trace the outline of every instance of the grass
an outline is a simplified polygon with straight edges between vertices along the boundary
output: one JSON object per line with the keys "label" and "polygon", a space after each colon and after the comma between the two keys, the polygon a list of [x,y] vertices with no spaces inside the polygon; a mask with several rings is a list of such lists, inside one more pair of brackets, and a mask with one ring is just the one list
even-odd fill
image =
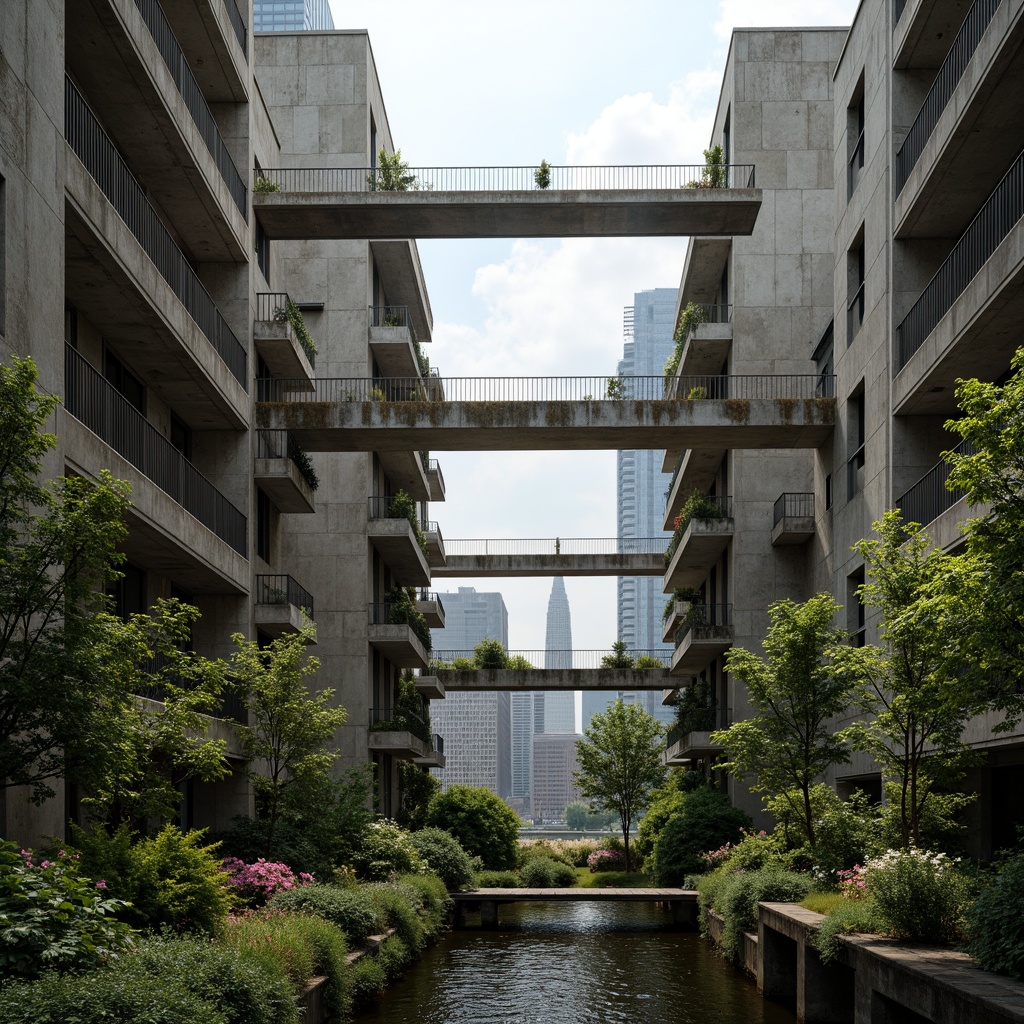
{"label": "grass", "polygon": [[587,867],[575,869],[578,877],[577,885],[581,887],[599,888],[608,887],[641,888],[653,887],[654,883],[649,877],[640,872],[600,872],[595,874]]}
{"label": "grass", "polygon": [[850,900],[839,893],[820,893],[812,892],[801,901],[800,905],[819,914],[828,915],[837,907],[849,904]]}

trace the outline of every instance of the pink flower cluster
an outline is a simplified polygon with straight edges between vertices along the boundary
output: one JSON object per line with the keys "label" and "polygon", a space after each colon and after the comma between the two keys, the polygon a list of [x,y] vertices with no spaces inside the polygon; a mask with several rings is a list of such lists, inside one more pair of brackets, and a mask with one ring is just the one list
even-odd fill
{"label": "pink flower cluster", "polygon": [[714,850],[707,851],[702,855],[704,860],[712,867],[716,865],[725,858],[732,849],[732,844],[727,841],[724,845]]}
{"label": "pink flower cluster", "polygon": [[866,895],[867,886],[865,876],[867,868],[856,863],[853,868],[848,870],[837,870],[840,893],[845,897],[855,899]]}
{"label": "pink flower cluster", "polygon": [[262,906],[277,892],[312,884],[315,880],[311,873],[301,872],[296,875],[288,865],[278,862],[268,862],[262,857],[250,865],[235,857],[228,857],[223,860],[224,867],[230,874],[228,881],[240,898],[256,906]]}
{"label": "pink flower cluster", "polygon": [[600,849],[593,852],[588,856],[588,866],[592,872],[611,871],[621,871],[626,870],[625,855],[622,851]]}

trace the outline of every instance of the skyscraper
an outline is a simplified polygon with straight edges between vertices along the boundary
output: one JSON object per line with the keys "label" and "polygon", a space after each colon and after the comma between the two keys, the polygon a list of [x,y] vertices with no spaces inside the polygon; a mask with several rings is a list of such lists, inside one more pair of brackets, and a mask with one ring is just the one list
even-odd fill
{"label": "skyscraper", "polygon": [[[549,669],[572,668],[572,641],[570,608],[562,577],[554,577],[547,610],[544,668]],[[571,691],[548,692],[539,695],[543,710],[540,726],[534,732],[553,733],[575,733],[575,693]]]}
{"label": "skyscraper", "polygon": [[254,32],[271,32],[317,30],[333,31],[335,28],[328,0],[253,0],[253,24]]}
{"label": "skyscraper", "polygon": [[[481,692],[449,693],[445,700],[434,703],[431,708],[432,729],[446,739],[446,767],[434,770],[444,790],[456,784],[486,787],[504,799],[512,795],[511,762],[511,704],[509,692]],[[445,613],[445,628],[431,630],[433,646],[440,650],[470,651],[484,639],[495,639],[508,646],[508,619],[507,610],[501,594],[479,592],[473,587],[460,587],[456,593],[442,593],[441,598]]]}

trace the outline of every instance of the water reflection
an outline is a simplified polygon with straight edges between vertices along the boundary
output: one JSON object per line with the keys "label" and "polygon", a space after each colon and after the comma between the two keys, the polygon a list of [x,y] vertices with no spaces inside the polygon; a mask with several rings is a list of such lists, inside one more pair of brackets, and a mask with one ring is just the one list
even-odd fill
{"label": "water reflection", "polygon": [[760,999],[753,984],[736,973],[695,934],[672,931],[665,913],[644,904],[526,904],[501,907],[501,931],[456,931],[424,955],[404,980],[391,986],[378,1003],[358,1016],[358,1021],[382,1024],[590,1024],[622,1021],[667,1024],[793,1024],[793,1014]]}

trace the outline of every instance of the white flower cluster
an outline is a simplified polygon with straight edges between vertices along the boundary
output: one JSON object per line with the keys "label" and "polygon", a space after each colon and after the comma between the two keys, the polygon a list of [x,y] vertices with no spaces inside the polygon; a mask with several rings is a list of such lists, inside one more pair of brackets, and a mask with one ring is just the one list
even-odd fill
{"label": "white flower cluster", "polygon": [[941,874],[953,866],[956,862],[944,853],[921,850],[914,847],[906,849],[890,849],[879,856],[866,861],[864,868],[870,871],[883,871],[893,869],[908,861],[915,862],[922,866],[929,865],[933,868],[937,874]]}

